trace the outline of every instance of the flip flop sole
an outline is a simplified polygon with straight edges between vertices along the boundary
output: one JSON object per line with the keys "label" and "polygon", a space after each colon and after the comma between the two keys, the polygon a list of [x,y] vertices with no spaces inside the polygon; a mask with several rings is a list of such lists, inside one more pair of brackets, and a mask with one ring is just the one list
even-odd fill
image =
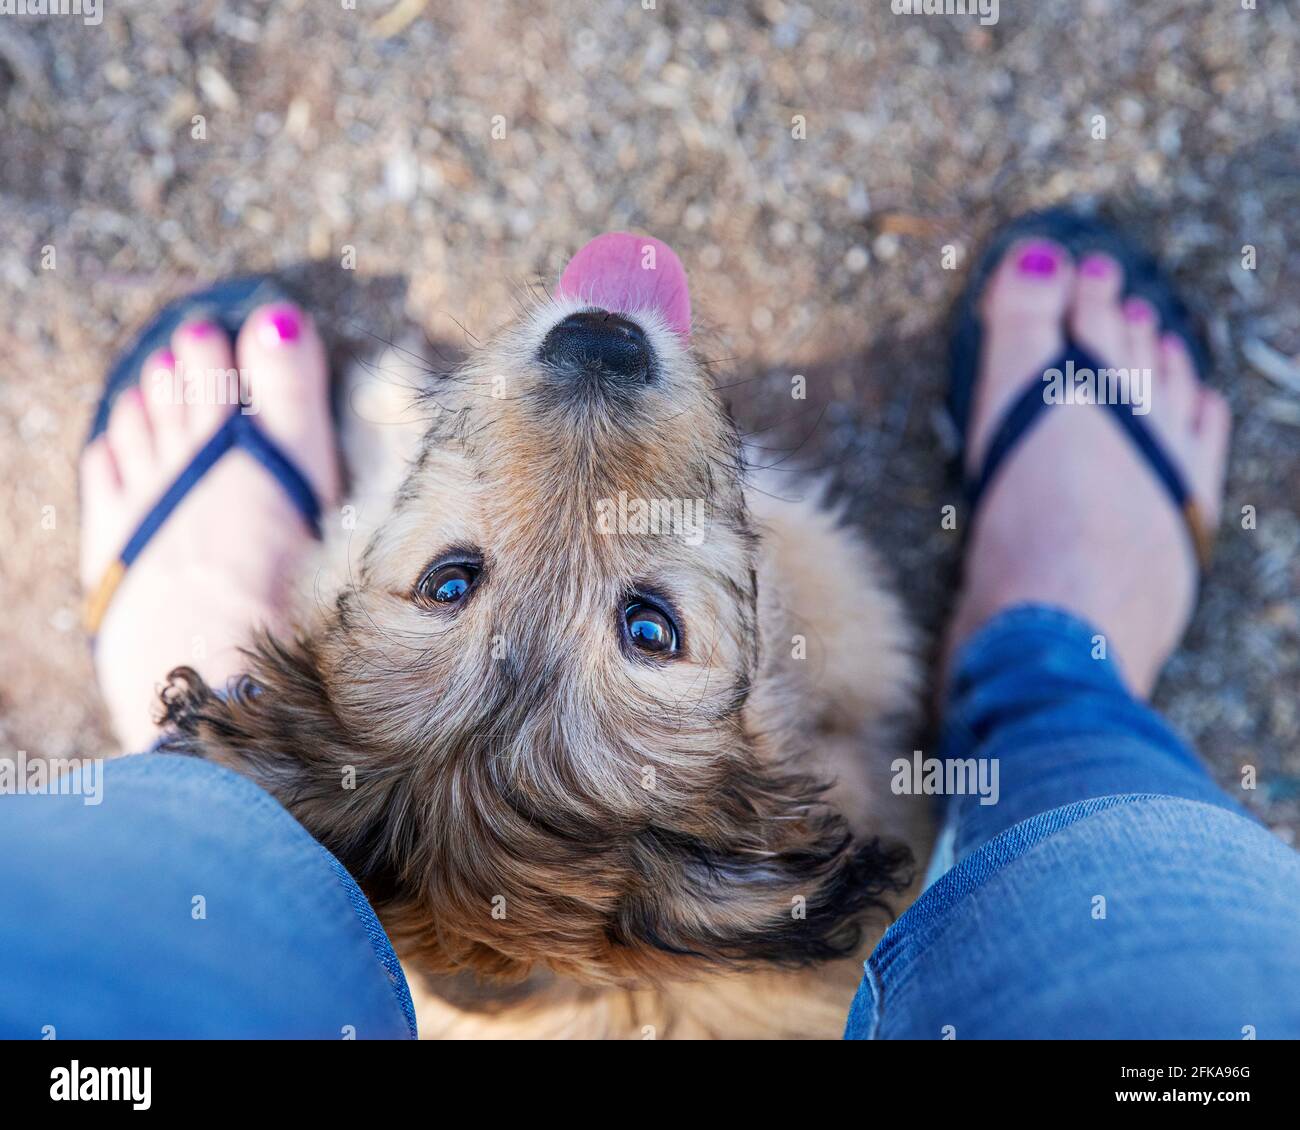
{"label": "flip flop sole", "polygon": [[[87,598],[83,616],[85,628],[93,638],[120,583],[135,560],[198,481],[232,448],[244,449],[264,467],[293,504],[314,536],[320,537],[321,506],[309,481],[293,462],[247,415],[233,407],[231,413],[150,509]],[[90,443],[105,432],[114,403],[124,390],[139,382],[142,366],[151,353],[166,346],[177,328],[186,321],[202,317],[219,323],[233,339],[254,309],[269,303],[298,299],[278,281],[264,275],[226,280],[167,304],[143,328],[109,370],[102,395],[86,443]]]}
{"label": "flip flop sole", "polygon": [[1125,297],[1143,297],[1158,311],[1163,328],[1180,335],[1187,342],[1202,381],[1207,380],[1212,372],[1211,356],[1201,322],[1174,287],[1155,256],[1119,226],[1100,217],[1062,208],[1024,214],[998,229],[984,247],[956,305],[950,339],[950,363],[949,410],[964,449],[978,368],[982,333],[979,315],[979,302],[992,273],[1013,244],[1024,239],[1045,238],[1064,246],[1076,260],[1091,252],[1103,252],[1121,263],[1125,276]]}
{"label": "flip flop sole", "polygon": [[[965,485],[971,517],[991,480],[1029,429],[1045,415],[1045,397],[1032,384],[1015,400],[995,429],[981,469],[974,477],[966,474],[966,450],[976,382],[978,378],[983,329],[979,313],[980,299],[991,275],[1014,242],[1040,237],[1060,243],[1076,260],[1091,252],[1104,252],[1119,262],[1125,273],[1125,297],[1144,297],[1157,311],[1164,331],[1178,334],[1186,342],[1202,382],[1211,372],[1210,352],[1199,320],[1175,289],[1155,257],[1133,237],[1099,217],[1063,208],[1024,215],[999,229],[984,248],[955,307],[950,340],[950,378],[948,409],[958,437],[957,469]],[[1211,534],[1178,468],[1140,416],[1127,404],[1110,404],[1113,415],[1183,514],[1202,568],[1209,562]],[[1064,354],[1050,367],[1064,369],[1068,360],[1079,370],[1105,367],[1068,336]]]}
{"label": "flip flop sole", "polygon": [[112,365],[106,377],[104,389],[86,443],[96,440],[106,429],[113,405],[120,393],[138,381],[145,360],[154,352],[168,345],[176,329],[185,322],[201,318],[218,322],[234,338],[253,310],[264,304],[280,301],[300,301],[280,281],[269,276],[249,276],[224,280],[212,286],[172,301],[155,314]]}

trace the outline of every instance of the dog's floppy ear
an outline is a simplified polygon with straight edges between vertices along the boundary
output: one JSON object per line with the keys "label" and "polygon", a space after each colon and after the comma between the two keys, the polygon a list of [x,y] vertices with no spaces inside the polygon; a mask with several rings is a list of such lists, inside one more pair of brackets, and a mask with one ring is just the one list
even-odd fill
{"label": "dog's floppy ear", "polygon": [[223,692],[214,691],[192,667],[174,668],[161,692],[163,736],[158,752],[198,756],[234,769],[271,793],[321,842],[332,851],[358,880],[378,879],[390,858],[380,831],[390,798],[392,777],[369,770],[360,777],[361,750],[336,713],[311,640],[301,637],[287,643],[263,634],[248,651],[251,671]]}
{"label": "dog's floppy ear", "polygon": [[714,812],[732,827],[715,839],[652,828],[637,841],[638,864],[647,880],[620,908],[615,933],[623,945],[649,945],[662,952],[736,966],[767,964],[801,966],[852,954],[860,944],[864,917],[870,910],[888,910],[887,895],[904,891],[910,882],[911,851],[876,840],[854,842],[844,818],[821,802],[822,787],[805,775],[741,771],[746,780],[734,782]]}

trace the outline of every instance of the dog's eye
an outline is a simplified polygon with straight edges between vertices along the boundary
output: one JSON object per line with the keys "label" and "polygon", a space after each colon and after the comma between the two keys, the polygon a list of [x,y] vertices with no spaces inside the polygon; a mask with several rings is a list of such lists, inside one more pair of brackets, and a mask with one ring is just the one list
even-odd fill
{"label": "dog's eye", "polygon": [[660,608],[643,601],[637,601],[627,605],[623,614],[629,640],[638,650],[657,655],[669,655],[678,651],[679,639],[677,629],[670,616]]}
{"label": "dog's eye", "polygon": [[435,567],[427,571],[417,585],[417,592],[422,598],[439,604],[450,605],[455,604],[464,599],[471,589],[479,572],[478,568],[462,563],[450,563]]}

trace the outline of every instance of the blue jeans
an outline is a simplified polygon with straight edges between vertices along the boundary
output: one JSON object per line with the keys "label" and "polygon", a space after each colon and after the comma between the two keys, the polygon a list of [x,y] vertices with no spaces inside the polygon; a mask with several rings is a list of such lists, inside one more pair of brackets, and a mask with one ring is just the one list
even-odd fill
{"label": "blue jeans", "polygon": [[1193,754],[1151,709],[1126,693],[1111,658],[1094,658],[1094,629],[1061,611],[1028,605],[1000,615],[968,642],[957,659],[941,740],[942,759],[996,759],[1000,797],[987,805],[974,793],[949,797],[934,881],[886,933],[870,957],[848,1020],[846,1037],[884,1039],[1003,1038],[1300,1038],[1300,856],[1252,820],[1211,781]]}
{"label": "blue jeans", "polygon": [[75,794],[0,796],[0,1038],[413,1038],[415,1013],[398,960],[363,894],[343,868],[267,792],[233,772],[194,758],[147,754],[106,763],[95,805]]}
{"label": "blue jeans", "polygon": [[[848,1022],[848,1036],[913,1037],[1300,1036],[1300,858],[1235,808],[1154,712],[1127,696],[1109,660],[1091,659],[1093,630],[1061,613],[1029,607],[1002,615],[966,646],[956,669],[942,755],[998,759],[999,803],[983,806],[976,795],[953,797],[940,850],[953,863],[891,928],[873,953]],[[73,795],[0,798],[0,1037],[406,1037],[415,1034],[410,997],[391,947],[360,890],[334,858],[264,791],[230,771],[190,758],[146,754],[108,763],[98,806]]]}

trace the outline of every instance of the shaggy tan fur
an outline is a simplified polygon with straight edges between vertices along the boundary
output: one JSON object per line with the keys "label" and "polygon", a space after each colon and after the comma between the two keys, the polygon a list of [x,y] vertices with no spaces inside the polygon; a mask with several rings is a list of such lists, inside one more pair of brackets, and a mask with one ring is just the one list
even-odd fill
{"label": "shaggy tan fur", "polygon": [[[543,336],[579,303],[542,303],[421,394],[401,426],[386,418],[348,440],[354,470],[376,469],[338,525],[294,638],[259,640],[244,687],[224,701],[189,671],[176,671],[165,695],[173,748],[231,765],[274,793],[362,882],[412,976],[422,1036],[835,1036],[843,1026],[864,945],[877,935],[912,874],[905,845],[921,842],[917,813],[888,791],[890,724],[910,712],[917,686],[912,635],[869,550],[809,493],[785,502],[792,485],[747,477],[743,450],[703,363],[652,311],[633,312],[656,356],[655,379],[633,389],[560,376],[536,359]],[[703,500],[704,538],[609,529],[594,520],[599,504],[624,496],[632,499]],[[677,611],[683,654],[670,659],[635,653],[622,633],[622,610],[631,592],[657,593]],[[417,580],[448,552],[482,561],[471,595],[450,609],[419,597]]]}

